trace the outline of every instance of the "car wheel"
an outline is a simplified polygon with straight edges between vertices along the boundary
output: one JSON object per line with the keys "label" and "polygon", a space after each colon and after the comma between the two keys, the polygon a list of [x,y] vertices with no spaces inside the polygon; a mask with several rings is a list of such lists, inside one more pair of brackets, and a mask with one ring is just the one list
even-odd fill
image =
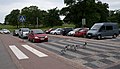
{"label": "car wheel", "polygon": [[25,37],[21,36],[22,39]]}
{"label": "car wheel", "polygon": [[116,38],[118,36],[115,34],[114,33],[113,38]]}
{"label": "car wheel", "polygon": [[97,38],[99,40],[103,37],[100,35],[98,35]]}
{"label": "car wheel", "polygon": [[21,38],[20,35],[19,38]]}
{"label": "car wheel", "polygon": [[56,31],[54,34],[55,35],[57,35]]}
{"label": "car wheel", "polygon": [[32,42],[35,43],[35,41],[36,40],[32,39]]}

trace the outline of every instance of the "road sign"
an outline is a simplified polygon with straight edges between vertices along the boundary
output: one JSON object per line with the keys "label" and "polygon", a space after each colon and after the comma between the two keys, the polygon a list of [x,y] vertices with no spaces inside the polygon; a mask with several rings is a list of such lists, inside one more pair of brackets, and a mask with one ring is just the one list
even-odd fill
{"label": "road sign", "polygon": [[82,25],[86,25],[86,19],[84,17],[82,20]]}
{"label": "road sign", "polygon": [[26,18],[26,16],[19,16],[19,21],[21,22],[25,22]]}

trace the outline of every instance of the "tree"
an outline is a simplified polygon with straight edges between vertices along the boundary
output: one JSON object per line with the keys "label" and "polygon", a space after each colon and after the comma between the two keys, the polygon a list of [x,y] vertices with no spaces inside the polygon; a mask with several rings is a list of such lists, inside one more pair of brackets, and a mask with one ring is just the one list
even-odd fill
{"label": "tree", "polygon": [[85,18],[87,23],[87,27],[88,25],[89,27],[93,25],[93,23],[98,22],[107,21],[107,18],[109,13],[108,8],[108,4],[104,3],[103,3],[99,1],[96,2],[95,0],[64,0],[64,3],[68,6],[63,8],[62,7],[61,14],[66,16],[64,20],[66,22],[70,22],[75,24],[77,28],[78,27],[81,27],[82,26],[82,22],[81,24],[83,18]]}
{"label": "tree", "polygon": [[22,15],[26,16],[26,19],[25,26],[33,25],[34,27],[34,29],[37,23],[37,18],[41,17],[39,16],[40,14],[39,15],[40,9],[39,10],[37,6],[29,6],[31,7],[26,7],[22,9],[21,14]]}
{"label": "tree", "polygon": [[48,12],[44,19],[45,21],[44,25],[47,26],[53,27],[54,26],[58,26],[62,25],[62,23],[59,16],[59,10],[56,9],[58,8],[55,8],[48,10]]}
{"label": "tree", "polygon": [[111,10],[109,13],[108,21],[109,20],[111,22],[115,22],[119,24],[120,27],[120,10]]}
{"label": "tree", "polygon": [[20,10],[16,9],[17,10],[12,10],[10,14],[9,14],[5,17],[5,21],[6,25],[8,22],[10,25],[17,26],[18,29],[18,17],[20,14]]}

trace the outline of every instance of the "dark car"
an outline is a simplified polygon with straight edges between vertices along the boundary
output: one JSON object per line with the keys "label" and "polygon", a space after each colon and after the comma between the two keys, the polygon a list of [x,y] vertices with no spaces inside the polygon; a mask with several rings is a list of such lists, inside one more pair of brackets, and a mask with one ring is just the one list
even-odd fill
{"label": "dark car", "polygon": [[62,32],[62,36],[63,34],[64,36],[68,34],[68,32],[73,31],[73,28],[63,28]]}
{"label": "dark car", "polygon": [[119,35],[120,33],[120,27],[119,29]]}
{"label": "dark car", "polygon": [[44,41],[47,42],[48,40],[48,36],[40,29],[34,29],[30,30],[30,31],[28,35],[28,40],[34,42],[40,42]]}
{"label": "dark car", "polygon": [[14,30],[13,32],[13,36],[18,36],[19,30]]}

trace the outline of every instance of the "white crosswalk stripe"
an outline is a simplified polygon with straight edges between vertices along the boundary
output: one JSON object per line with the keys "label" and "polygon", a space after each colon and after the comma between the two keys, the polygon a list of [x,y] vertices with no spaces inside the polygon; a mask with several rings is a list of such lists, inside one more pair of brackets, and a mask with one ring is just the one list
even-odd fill
{"label": "white crosswalk stripe", "polygon": [[28,59],[30,57],[27,56],[20,50],[14,45],[11,45],[9,46],[12,51],[19,60],[24,59]]}
{"label": "white crosswalk stripe", "polygon": [[33,53],[39,57],[46,57],[49,56],[33,48],[28,45],[21,45],[28,50]]}
{"label": "white crosswalk stripe", "polygon": [[[24,52],[21,51],[17,46],[13,45],[9,45],[9,47],[15,55],[19,60],[25,59],[29,59],[29,56],[28,58],[29,54],[27,57],[26,53],[25,55]],[[47,57],[49,56],[33,48],[28,45],[22,45],[22,47],[26,49],[32,53],[38,56],[39,57]]]}

